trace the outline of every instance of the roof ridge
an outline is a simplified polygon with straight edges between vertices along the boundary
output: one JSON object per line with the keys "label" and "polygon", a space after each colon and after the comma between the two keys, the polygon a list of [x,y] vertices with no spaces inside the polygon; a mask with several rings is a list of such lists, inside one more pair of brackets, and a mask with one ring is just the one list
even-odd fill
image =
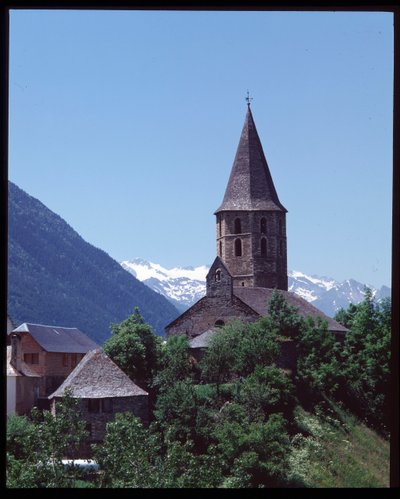
{"label": "roof ridge", "polygon": [[79,330],[79,328],[75,327],[70,327],[53,325],[49,325],[36,323],[28,322],[24,322],[18,326],[18,328],[24,326],[24,325],[28,325],[44,327],[52,328],[67,329],[74,329]]}

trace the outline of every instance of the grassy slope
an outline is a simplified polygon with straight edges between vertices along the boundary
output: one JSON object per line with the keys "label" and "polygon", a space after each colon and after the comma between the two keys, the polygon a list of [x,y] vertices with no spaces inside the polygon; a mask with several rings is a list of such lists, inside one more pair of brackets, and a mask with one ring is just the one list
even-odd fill
{"label": "grassy slope", "polygon": [[296,435],[293,440],[293,452],[290,460],[292,478],[308,487],[340,488],[347,487],[389,487],[390,451],[389,442],[358,421],[353,416],[332,405],[328,414],[317,410],[315,414],[311,414],[299,406],[296,411],[296,419],[300,428],[304,431],[303,435]]}

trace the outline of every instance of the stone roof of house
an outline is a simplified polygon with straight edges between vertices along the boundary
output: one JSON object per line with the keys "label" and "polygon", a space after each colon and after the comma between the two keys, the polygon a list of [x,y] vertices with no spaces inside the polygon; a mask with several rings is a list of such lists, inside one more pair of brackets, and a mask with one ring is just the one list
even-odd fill
{"label": "stone roof of house", "polygon": [[256,210],[267,210],[288,212],[285,207],[280,203],[256,128],[250,107],[249,105],[247,112],[239,143],[222,204],[215,212],[243,210],[247,211]]}
{"label": "stone roof of house", "polygon": [[189,344],[190,348],[207,348],[210,340],[219,331],[213,330],[215,329],[210,329],[193,338],[193,339],[189,341]]}
{"label": "stone roof of house", "polygon": [[[267,315],[269,302],[275,289],[256,287],[233,287],[233,294],[261,315]],[[328,330],[336,333],[345,333],[349,330],[333,319],[329,317],[310,303],[305,300],[294,293],[288,291],[280,290],[278,291],[282,293],[288,304],[298,308],[298,313],[303,316],[309,315],[315,318],[318,316],[327,321],[328,325]]]}
{"label": "stone roof of house", "polygon": [[63,397],[65,389],[70,389],[74,398],[101,398],[130,397],[144,395],[148,395],[148,393],[136,385],[100,348],[89,351],[58,389],[47,398],[51,399],[57,397]]}
{"label": "stone roof of house", "polygon": [[12,331],[14,333],[29,333],[40,346],[47,352],[74,353],[87,353],[88,351],[100,347],[97,344],[77,328],[70,328],[28,323],[24,323]]}

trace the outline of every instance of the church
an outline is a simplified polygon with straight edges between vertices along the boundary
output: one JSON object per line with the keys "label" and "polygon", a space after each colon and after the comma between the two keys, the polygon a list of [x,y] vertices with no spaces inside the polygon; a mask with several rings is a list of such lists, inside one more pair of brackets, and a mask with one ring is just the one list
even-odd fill
{"label": "church", "polygon": [[218,328],[234,320],[253,322],[263,315],[268,314],[268,304],[274,290],[279,289],[289,304],[296,306],[300,315],[319,316],[327,321],[329,330],[339,339],[347,332],[346,328],[297,295],[288,291],[287,258],[286,209],[279,200],[250,108],[250,99],[247,98],[247,111],[239,143],[222,203],[215,212],[216,218],[216,243],[217,255],[206,278],[206,295],[166,327],[167,337],[178,334],[187,336],[192,348],[205,348],[210,337],[217,332]]}

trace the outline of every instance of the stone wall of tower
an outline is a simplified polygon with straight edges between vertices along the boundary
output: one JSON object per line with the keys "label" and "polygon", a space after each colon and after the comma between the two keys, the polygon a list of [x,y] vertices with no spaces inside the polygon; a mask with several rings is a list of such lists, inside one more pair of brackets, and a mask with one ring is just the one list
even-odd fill
{"label": "stone wall of tower", "polygon": [[287,254],[286,231],[286,220],[285,213],[280,211],[229,211],[217,213],[217,253],[229,269],[235,286],[276,288],[286,290],[288,286],[287,277]]}
{"label": "stone wall of tower", "polygon": [[[253,222],[253,257],[254,279],[254,286],[259,287],[276,288],[284,290],[288,289],[287,274],[287,251],[286,228],[286,218],[285,213],[280,211],[266,212],[253,212],[254,219]],[[262,242],[263,238],[265,241],[264,252],[263,254]],[[265,229],[262,228],[262,219],[265,220]]]}

